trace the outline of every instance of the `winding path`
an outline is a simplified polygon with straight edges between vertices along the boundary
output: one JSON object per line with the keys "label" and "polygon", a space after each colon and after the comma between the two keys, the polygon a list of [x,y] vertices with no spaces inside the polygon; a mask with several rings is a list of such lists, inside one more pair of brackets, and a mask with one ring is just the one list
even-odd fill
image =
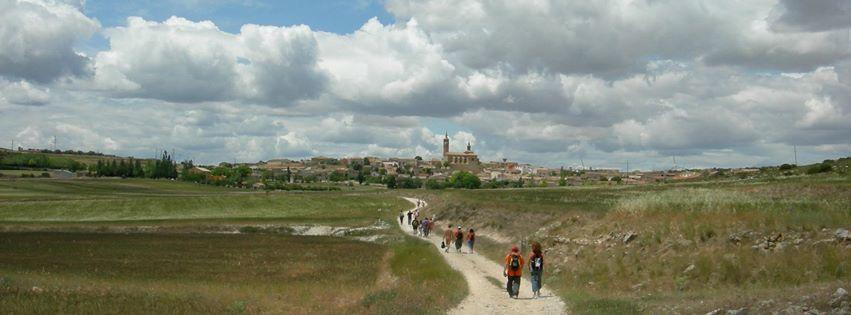
{"label": "winding path", "polygon": [[[510,299],[505,290],[505,279],[502,274],[503,270],[502,266],[478,254],[455,253],[454,248],[448,253],[444,253],[440,247],[442,235],[442,228],[436,226],[435,231],[427,240],[434,244],[443,255],[449,265],[464,275],[469,287],[469,295],[455,308],[449,311],[447,314],[565,314],[565,305],[561,299],[553,294],[544,287],[541,291],[543,298],[532,299],[530,283],[525,279],[521,282],[520,295],[518,299]],[[412,233],[411,228],[406,224],[399,223],[402,230],[408,233]],[[415,205],[419,199],[414,198],[404,198]],[[500,286],[496,286],[488,277],[499,280]],[[523,273],[528,273],[526,268]],[[411,210],[418,209],[416,206]]]}

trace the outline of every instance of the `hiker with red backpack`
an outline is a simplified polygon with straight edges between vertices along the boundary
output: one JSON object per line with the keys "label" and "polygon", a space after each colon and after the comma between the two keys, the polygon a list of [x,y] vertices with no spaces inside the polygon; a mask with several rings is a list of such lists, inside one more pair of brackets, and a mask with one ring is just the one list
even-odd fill
{"label": "hiker with red backpack", "polygon": [[529,257],[530,278],[532,286],[533,298],[539,298],[542,285],[541,281],[544,268],[544,260],[541,247],[541,243],[536,242],[531,243],[532,248],[532,252]]}
{"label": "hiker with red backpack", "polygon": [[511,252],[505,256],[504,275],[507,279],[506,288],[511,298],[517,298],[519,294],[520,283],[522,274],[522,270],[524,263],[523,256],[519,253],[519,249],[516,245],[511,247]]}

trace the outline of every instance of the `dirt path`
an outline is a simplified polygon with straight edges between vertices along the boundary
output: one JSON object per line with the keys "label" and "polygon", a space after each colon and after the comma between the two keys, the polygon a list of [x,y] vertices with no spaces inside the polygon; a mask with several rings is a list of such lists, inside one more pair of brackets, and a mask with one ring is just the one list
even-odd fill
{"label": "dirt path", "polygon": [[[466,245],[462,249],[464,253],[456,253],[453,247],[449,253],[444,253],[440,247],[443,227],[435,227],[436,233],[431,234],[428,240],[438,248],[451,267],[461,272],[465,277],[469,287],[470,294],[454,309],[450,310],[447,314],[565,314],[565,306],[561,299],[553,294],[545,288],[541,290],[542,298],[532,299],[530,282],[525,279],[521,282],[520,295],[518,299],[510,299],[505,289],[505,279],[502,274],[503,270],[502,266],[478,254],[466,254]],[[406,233],[412,233],[412,229],[406,224],[399,224]],[[404,198],[413,204],[417,204],[417,199],[411,198]],[[487,278],[499,280],[499,287]]]}

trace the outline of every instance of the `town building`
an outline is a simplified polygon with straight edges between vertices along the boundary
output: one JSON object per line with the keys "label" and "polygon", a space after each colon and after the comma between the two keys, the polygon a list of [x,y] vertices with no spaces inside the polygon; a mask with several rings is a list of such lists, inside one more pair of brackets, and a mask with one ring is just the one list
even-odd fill
{"label": "town building", "polygon": [[456,165],[475,165],[479,164],[478,155],[474,153],[471,149],[471,144],[468,142],[466,151],[462,152],[449,152],[449,141],[448,134],[445,134],[445,137],[443,141],[443,160],[451,164]]}

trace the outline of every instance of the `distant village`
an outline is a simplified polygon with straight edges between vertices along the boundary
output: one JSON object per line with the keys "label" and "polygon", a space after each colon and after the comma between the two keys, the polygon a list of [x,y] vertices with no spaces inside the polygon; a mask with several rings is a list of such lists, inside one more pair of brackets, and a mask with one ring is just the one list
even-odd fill
{"label": "distant village", "polygon": [[[274,190],[320,190],[339,189],[339,184],[352,185],[374,185],[405,189],[424,188],[432,189],[451,188],[506,188],[624,184],[637,185],[712,178],[751,178],[759,176],[788,176],[804,173],[810,174],[835,170],[845,172],[848,166],[833,168],[831,159],[802,169],[793,164],[784,164],[778,167],[743,168],[681,169],[646,171],[635,170],[624,172],[618,169],[592,168],[549,168],[506,160],[482,162],[468,142],[463,152],[450,152],[450,137],[444,134],[441,158],[424,159],[419,156],[408,158],[383,158],[372,156],[329,157],[319,156],[301,160],[275,159],[253,163],[233,163],[223,162],[216,165],[196,165],[189,161],[177,162],[167,151],[159,158],[136,159],[92,152],[18,148],[14,150],[0,148],[0,176],[73,178],[78,177],[115,177],[168,178],[222,186]],[[332,185],[314,185],[318,183],[336,184]]]}
{"label": "distant village", "polygon": [[[248,167],[255,178],[286,178],[290,183],[309,182],[339,182],[377,184],[385,182],[382,178],[392,176],[399,180],[414,179],[424,183],[428,181],[444,182],[450,180],[451,176],[459,172],[467,172],[473,174],[483,183],[483,187],[519,187],[574,186],[589,182],[600,183],[646,184],[663,181],[692,179],[705,175],[713,175],[713,171],[705,172],[685,170],[650,171],[634,171],[626,173],[616,169],[574,168],[549,168],[505,160],[482,162],[468,143],[464,152],[449,152],[450,138],[444,135],[442,158],[426,160],[418,156],[411,158],[382,158],[371,156],[338,158],[319,156],[301,160],[276,159],[254,163],[220,163],[217,167]],[[194,167],[193,172],[215,177],[214,167]],[[734,174],[745,174],[759,172],[756,168],[733,169]],[[257,186],[264,185],[258,181]]]}

